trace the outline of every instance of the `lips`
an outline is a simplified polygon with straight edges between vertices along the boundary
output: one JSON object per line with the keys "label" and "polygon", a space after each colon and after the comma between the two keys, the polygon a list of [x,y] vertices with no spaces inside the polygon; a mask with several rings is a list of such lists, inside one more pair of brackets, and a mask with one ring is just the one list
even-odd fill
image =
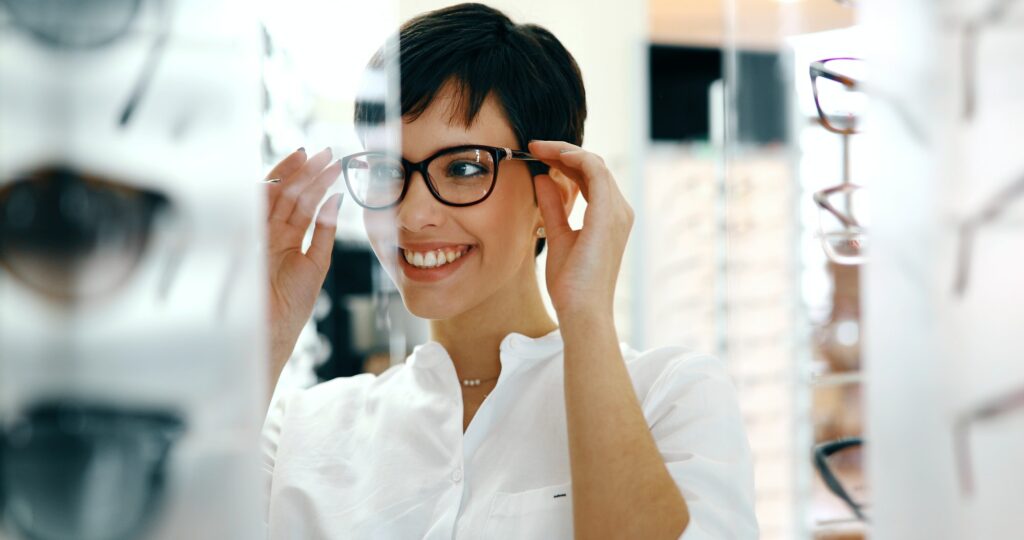
{"label": "lips", "polygon": [[442,279],[455,272],[464,263],[465,259],[473,255],[476,251],[473,245],[467,244],[449,244],[435,243],[431,244],[409,244],[398,247],[398,258],[404,274],[411,280],[428,282]]}

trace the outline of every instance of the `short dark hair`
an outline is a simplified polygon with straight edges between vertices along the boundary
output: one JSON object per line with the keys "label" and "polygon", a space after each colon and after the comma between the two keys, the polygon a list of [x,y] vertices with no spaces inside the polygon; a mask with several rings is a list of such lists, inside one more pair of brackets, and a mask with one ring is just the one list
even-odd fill
{"label": "short dark hair", "polygon": [[[464,3],[421,14],[402,25],[398,34],[401,114],[403,118],[415,119],[425,111],[446,85],[452,85],[461,105],[453,108],[453,121],[459,117],[466,126],[472,124],[487,97],[493,95],[503,109],[522,150],[533,139],[566,141],[578,145],[582,145],[587,112],[585,92],[581,73],[574,58],[551,32],[535,24],[514,24],[502,11],[477,3]],[[374,125],[383,120],[381,103],[358,100],[355,109],[356,126]],[[370,68],[383,68],[386,51],[382,48],[370,62]],[[530,171],[533,176],[546,172],[548,168],[541,163],[529,162]],[[536,254],[542,251],[544,242],[543,238],[537,243]]]}

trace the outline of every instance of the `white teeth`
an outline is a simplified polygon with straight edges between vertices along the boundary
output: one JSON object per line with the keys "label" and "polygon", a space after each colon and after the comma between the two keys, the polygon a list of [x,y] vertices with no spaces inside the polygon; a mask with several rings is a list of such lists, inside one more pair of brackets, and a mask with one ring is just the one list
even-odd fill
{"label": "white teeth", "polygon": [[404,257],[408,263],[414,266],[424,268],[436,268],[452,262],[458,259],[465,253],[461,250],[453,251],[438,250],[427,252],[415,252],[408,250],[402,249]]}

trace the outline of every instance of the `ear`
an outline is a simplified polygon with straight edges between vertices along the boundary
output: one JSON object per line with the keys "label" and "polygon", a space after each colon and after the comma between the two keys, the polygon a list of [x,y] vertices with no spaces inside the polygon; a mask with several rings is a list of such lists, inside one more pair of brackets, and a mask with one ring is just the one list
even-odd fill
{"label": "ear", "polygon": [[570,216],[575,203],[580,192],[579,187],[574,181],[557,169],[552,167],[547,174],[552,179],[559,190],[565,209],[566,216]]}

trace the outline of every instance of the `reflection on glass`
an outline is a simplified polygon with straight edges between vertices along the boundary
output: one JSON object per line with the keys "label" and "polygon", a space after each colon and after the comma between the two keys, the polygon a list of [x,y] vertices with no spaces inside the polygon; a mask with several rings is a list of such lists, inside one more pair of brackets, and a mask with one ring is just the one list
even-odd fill
{"label": "reflection on glass", "polygon": [[973,495],[975,485],[970,446],[970,433],[973,425],[1005,416],[1012,413],[1024,410],[1024,387],[990,400],[962,413],[956,420],[954,428],[954,448],[961,490],[964,495],[969,496]]}

